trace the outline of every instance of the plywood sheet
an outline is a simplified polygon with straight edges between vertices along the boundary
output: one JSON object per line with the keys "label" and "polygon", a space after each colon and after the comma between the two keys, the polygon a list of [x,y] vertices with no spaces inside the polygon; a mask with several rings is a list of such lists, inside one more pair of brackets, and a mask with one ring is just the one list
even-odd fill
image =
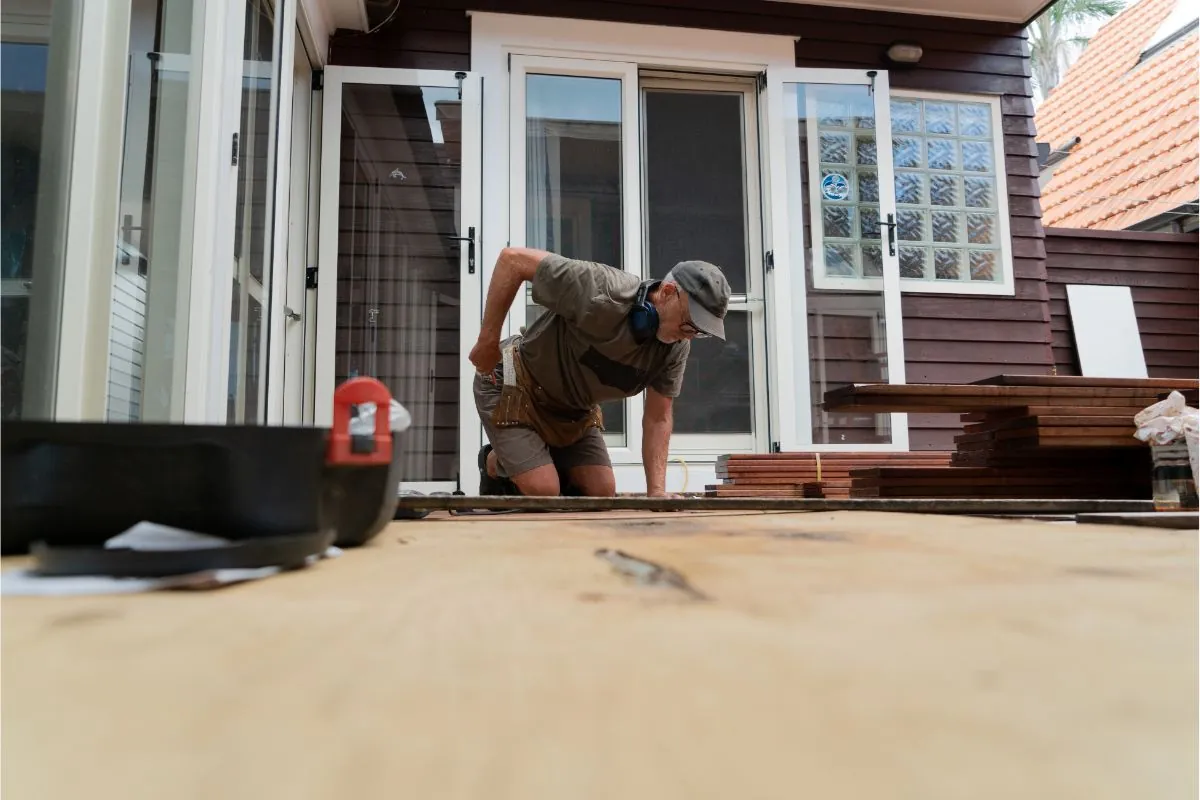
{"label": "plywood sheet", "polygon": [[[1194,797],[1197,790],[1197,537],[1155,530],[841,511],[803,514],[601,514],[440,518],[392,525],[369,547],[312,569],[212,593],[89,598],[6,598],[3,604],[3,794],[15,798],[307,800],[646,798],[1065,798]],[[698,603],[670,589],[628,584],[593,552],[612,547],[675,567],[712,600]]]}

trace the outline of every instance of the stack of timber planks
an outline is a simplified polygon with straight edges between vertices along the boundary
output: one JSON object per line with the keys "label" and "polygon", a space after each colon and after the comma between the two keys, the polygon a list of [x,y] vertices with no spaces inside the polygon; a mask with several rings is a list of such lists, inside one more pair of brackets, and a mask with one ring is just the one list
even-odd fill
{"label": "stack of timber planks", "polygon": [[745,454],[725,455],[718,459],[716,472],[722,483],[708,486],[706,494],[711,497],[800,497],[841,499],[851,497],[851,471],[884,465],[891,467],[943,467],[949,465],[950,453],[938,451],[920,452],[870,452]]}
{"label": "stack of timber planks", "polygon": [[882,465],[850,472],[850,497],[971,497],[1004,498],[1138,499],[1150,497],[1151,461],[1149,447],[1134,437],[1133,416],[1172,390],[1195,392],[1199,381],[1164,379],[1117,379],[1003,375],[968,385],[854,385],[826,393],[826,409],[919,412],[961,412],[964,428],[948,466],[931,468]]}

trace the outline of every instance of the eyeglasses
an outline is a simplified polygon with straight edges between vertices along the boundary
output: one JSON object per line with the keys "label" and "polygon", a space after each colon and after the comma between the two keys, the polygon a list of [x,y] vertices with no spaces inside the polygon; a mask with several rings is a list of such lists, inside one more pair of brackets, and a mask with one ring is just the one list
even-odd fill
{"label": "eyeglasses", "polygon": [[[692,321],[689,314],[688,318],[681,322],[680,327],[681,331],[692,338],[702,339],[711,337],[711,335],[699,329]],[[685,309],[689,308],[688,301],[686,294],[681,292],[679,296],[681,304]]]}

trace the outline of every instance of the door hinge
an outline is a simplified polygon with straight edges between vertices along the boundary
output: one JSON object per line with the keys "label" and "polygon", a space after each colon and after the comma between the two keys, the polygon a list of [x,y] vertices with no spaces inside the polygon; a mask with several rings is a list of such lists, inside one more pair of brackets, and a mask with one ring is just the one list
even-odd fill
{"label": "door hinge", "polygon": [[512,54],[511,52],[507,54],[507,63],[506,70],[511,73],[511,66]]}
{"label": "door hinge", "polygon": [[764,254],[764,258],[765,266],[767,271],[773,271],[775,267],[773,251],[768,251]]}
{"label": "door hinge", "polygon": [[463,82],[467,76],[466,72],[459,71],[454,73],[458,85],[457,90],[458,96],[458,100],[462,101],[463,87]]}
{"label": "door hinge", "polygon": [[758,73],[756,77],[757,89],[760,92],[764,91],[767,86],[767,74],[765,70]]}
{"label": "door hinge", "polygon": [[305,278],[305,289],[316,289],[318,286],[318,268],[314,266],[306,267]]}
{"label": "door hinge", "polygon": [[232,137],[231,160],[231,165],[236,166],[239,164],[239,133],[235,132]]}
{"label": "door hinge", "polygon": [[319,91],[323,90],[324,82],[324,71],[320,69],[312,71],[311,87],[313,91]]}
{"label": "door hinge", "polygon": [[771,443],[771,453],[782,453],[781,447],[781,443],[777,441]]}

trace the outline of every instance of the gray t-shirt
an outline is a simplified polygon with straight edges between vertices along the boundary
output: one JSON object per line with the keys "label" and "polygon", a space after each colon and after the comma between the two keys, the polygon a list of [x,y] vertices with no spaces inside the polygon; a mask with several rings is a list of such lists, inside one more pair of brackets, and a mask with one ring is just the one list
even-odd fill
{"label": "gray t-shirt", "polygon": [[542,260],[534,274],[532,300],[549,310],[529,326],[521,339],[520,352],[530,374],[552,399],[571,409],[586,409],[602,402],[634,396],[648,387],[669,398],[679,396],[691,343],[686,340],[668,345],[653,338],[639,345],[631,334],[628,317],[641,282],[637,276],[603,264],[551,255]]}

